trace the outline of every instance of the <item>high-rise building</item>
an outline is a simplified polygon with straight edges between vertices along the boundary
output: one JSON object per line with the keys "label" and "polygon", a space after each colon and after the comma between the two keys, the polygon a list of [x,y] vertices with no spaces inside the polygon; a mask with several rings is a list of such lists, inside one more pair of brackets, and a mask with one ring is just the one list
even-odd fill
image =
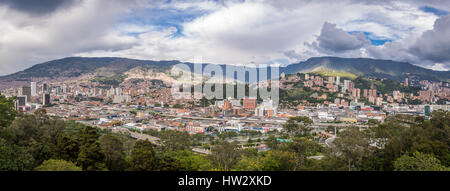
{"label": "high-rise building", "polygon": [[405,78],[404,85],[405,86],[409,86],[408,78]]}
{"label": "high-rise building", "polygon": [[43,83],[42,88],[42,93],[44,93],[48,91],[48,85],[45,83]]}
{"label": "high-rise building", "polygon": [[339,86],[340,84],[340,76],[337,76],[335,82],[335,84]]}
{"label": "high-rise building", "polygon": [[350,85],[351,81],[349,80],[344,80],[344,85],[342,89],[343,94],[344,93],[350,90],[349,87],[350,89]]}
{"label": "high-rise building", "polygon": [[23,86],[20,90],[20,95],[28,97],[27,98],[27,102],[31,102],[31,87],[27,86]]}
{"label": "high-rise building", "polygon": [[50,99],[50,94],[48,93],[44,93],[43,96],[43,105],[45,105],[46,106],[51,104]]}
{"label": "high-rise building", "polygon": [[36,97],[37,95],[37,86],[36,82],[31,82],[31,96]]}
{"label": "high-rise building", "polygon": [[17,106],[21,107],[26,105],[27,99],[27,97],[23,95],[19,96],[17,96]]}

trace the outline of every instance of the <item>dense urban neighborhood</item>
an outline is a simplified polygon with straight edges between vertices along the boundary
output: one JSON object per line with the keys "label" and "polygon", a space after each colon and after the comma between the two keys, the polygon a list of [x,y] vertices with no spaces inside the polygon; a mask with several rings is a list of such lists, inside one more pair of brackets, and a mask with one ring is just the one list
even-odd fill
{"label": "dense urban neighborhood", "polygon": [[[431,157],[441,166],[437,169],[446,169],[450,160],[448,146],[443,146],[444,150],[434,151],[435,147],[430,145],[432,152],[418,148],[410,151],[398,150],[388,163],[378,166],[365,167],[358,163],[370,152],[375,154],[389,145],[391,140],[385,136],[374,138],[381,131],[412,131],[412,126],[420,126],[439,114],[442,131],[446,133],[443,141],[448,142],[448,127],[450,88],[447,82],[420,81],[406,78],[402,83],[390,80],[342,76],[327,76],[322,73],[302,73],[287,75],[282,73],[279,80],[280,88],[280,105],[274,105],[272,100],[246,96],[241,99],[230,97],[221,100],[215,99],[206,99],[201,92],[191,92],[191,99],[172,99],[171,84],[160,80],[127,78],[102,80],[95,78],[88,78],[84,80],[31,82],[29,85],[1,90],[3,98],[16,113],[18,119],[9,121],[11,131],[17,133],[17,128],[26,131],[42,131],[41,127],[26,126],[36,120],[47,128],[56,128],[51,125],[66,125],[50,138],[57,144],[70,144],[59,142],[74,140],[65,136],[63,132],[70,129],[84,133],[93,133],[100,143],[94,152],[102,153],[95,164],[85,164],[80,160],[81,144],[65,155],[72,157],[49,153],[32,162],[33,166],[46,164],[41,162],[63,162],[56,159],[72,162],[75,168],[85,170],[99,170],[103,169],[116,170],[169,170],[176,167],[162,167],[160,163],[151,160],[145,167],[133,167],[133,154],[139,145],[150,148],[154,147],[166,156],[168,151],[175,152],[169,157],[180,157],[184,160],[196,160],[200,158],[195,167],[184,166],[177,170],[232,170],[406,170],[411,167],[396,166],[393,160],[399,157]],[[317,167],[307,166],[332,159],[343,162],[343,166]],[[221,155],[228,149],[237,152],[229,165]],[[5,170],[32,170],[23,163],[16,166],[1,166]],[[346,158],[345,150],[359,146],[350,144],[361,144],[365,147],[349,151],[349,157],[359,153],[358,158]],[[274,167],[257,164],[259,160],[270,160],[280,162]],[[409,170],[436,170],[434,166]],[[66,145],[62,145],[62,151],[55,147],[55,152],[66,152]],[[257,82],[270,87],[270,80]],[[345,137],[354,138],[356,142],[346,142]],[[41,133],[48,133],[57,129],[48,129]],[[443,155],[433,157],[436,151]],[[100,168],[97,163],[107,164]],[[159,158],[165,163],[167,158]],[[247,83],[247,87],[255,87]]]}

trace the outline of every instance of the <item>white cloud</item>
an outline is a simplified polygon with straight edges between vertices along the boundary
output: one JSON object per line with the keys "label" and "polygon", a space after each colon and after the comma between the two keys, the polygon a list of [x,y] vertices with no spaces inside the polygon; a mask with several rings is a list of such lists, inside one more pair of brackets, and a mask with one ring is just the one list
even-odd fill
{"label": "white cloud", "polygon": [[[398,2],[384,1],[376,3],[349,0],[339,1],[282,0],[276,1],[260,0],[199,1],[172,1],[168,3],[162,0],[156,1],[136,0],[132,1],[118,0],[111,1],[101,0],[85,0],[75,6],[40,17],[32,17],[4,6],[0,10],[0,74],[6,74],[20,70],[42,61],[73,55],[90,56],[117,56],[141,59],[190,61],[196,56],[202,56],[205,62],[224,64],[266,63],[274,60],[285,59],[295,62],[314,56],[332,55],[350,57],[368,57],[399,60],[432,66],[433,62],[422,62],[420,58],[410,54],[407,49],[423,32],[433,29],[434,22],[438,17],[430,13],[424,13],[418,8],[426,4],[420,1],[406,1]],[[324,22],[336,24],[335,28],[346,32],[353,31],[365,31],[384,38],[393,39],[394,42],[379,46],[364,45],[340,52],[320,50],[314,44],[321,33]],[[157,25],[153,23],[136,23],[121,19],[136,16],[148,19],[148,12],[155,9],[194,13],[202,12],[199,17],[187,20],[180,19],[179,30],[171,25]],[[429,1],[432,6],[441,4],[448,8],[448,3],[441,1]]]}

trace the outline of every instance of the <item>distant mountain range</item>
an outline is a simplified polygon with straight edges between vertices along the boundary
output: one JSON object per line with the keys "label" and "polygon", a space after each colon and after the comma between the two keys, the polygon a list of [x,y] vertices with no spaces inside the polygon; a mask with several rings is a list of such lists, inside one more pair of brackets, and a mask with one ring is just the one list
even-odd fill
{"label": "distant mountain range", "polygon": [[302,62],[290,65],[280,70],[288,74],[301,72],[302,73],[325,70],[332,71],[341,71],[361,76],[380,78],[386,78],[394,80],[401,81],[410,76],[414,76],[419,79],[437,81],[448,81],[450,78],[450,71],[436,71],[424,68],[404,62],[397,62],[390,60],[383,60],[363,58],[350,58],[328,57],[314,57]]}
{"label": "distant mountain range", "polygon": [[[127,73],[134,72],[138,69],[147,71],[150,70],[154,73],[167,73],[173,66],[183,62],[177,61],[161,61],[141,60],[111,57],[99,58],[73,57],[70,57],[38,64],[23,71],[0,77],[0,84],[4,85],[7,83],[17,81],[27,82],[33,79],[50,79],[78,77],[87,74],[92,74],[98,76],[106,76],[121,75]],[[313,57],[303,62],[296,63],[280,68],[280,72],[291,74],[300,72],[302,73],[326,71],[349,73],[359,76],[382,78],[386,78],[401,81],[405,78],[412,75],[419,79],[423,79],[437,81],[449,81],[450,77],[450,71],[435,71],[403,62],[397,62],[389,60],[382,60],[362,58],[317,57]],[[185,63],[192,68],[193,64]],[[223,64],[221,67],[225,70],[225,66]]]}

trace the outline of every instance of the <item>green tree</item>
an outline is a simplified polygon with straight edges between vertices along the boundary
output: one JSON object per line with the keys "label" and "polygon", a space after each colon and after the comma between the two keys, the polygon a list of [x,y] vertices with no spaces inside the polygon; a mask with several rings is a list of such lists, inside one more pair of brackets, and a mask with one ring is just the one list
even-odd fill
{"label": "green tree", "polygon": [[126,156],[125,153],[122,141],[116,136],[111,134],[107,134],[102,136],[101,136],[99,141],[102,148],[105,152],[106,160],[106,166],[107,166],[109,170],[115,171],[119,171],[124,170],[127,166],[125,159]]}
{"label": "green tree", "polygon": [[430,154],[425,154],[418,152],[414,152],[412,156],[410,156],[406,154],[394,161],[394,169],[397,171],[446,171],[450,170],[450,168],[441,165],[440,161],[432,155]]}
{"label": "green tree", "polygon": [[298,158],[296,157],[296,153],[292,152],[280,151],[267,151],[263,156],[261,160],[261,163],[263,167],[262,171],[295,171],[297,168]]}
{"label": "green tree", "polygon": [[170,171],[203,171],[210,170],[213,168],[212,163],[207,157],[190,152],[192,151],[181,150],[177,150],[179,151],[164,152],[163,156],[158,163],[159,170],[164,170],[166,169]]}
{"label": "green tree", "polygon": [[98,142],[89,143],[81,145],[80,150],[80,152],[78,156],[77,164],[81,166],[83,170],[88,171],[100,171],[107,170],[107,168],[105,162],[105,155],[103,151],[100,146],[99,142],[97,141]]}
{"label": "green tree", "polygon": [[349,126],[341,132],[339,137],[337,137],[333,143],[332,152],[334,155],[338,156],[342,155],[347,162],[348,168],[349,171],[354,170],[358,170],[363,163],[363,159],[369,155],[369,141],[368,136],[357,127],[355,126]]}
{"label": "green tree", "polygon": [[289,118],[287,122],[284,124],[283,125],[283,129],[291,136],[305,136],[309,135],[309,134],[312,129],[311,125],[313,122],[309,117],[301,116],[296,116],[298,117],[293,117]]}
{"label": "green tree", "polygon": [[17,111],[15,110],[14,103],[15,98],[6,98],[5,96],[1,95],[0,96],[0,128],[3,127],[8,127],[14,120],[17,114]]}
{"label": "green tree", "polygon": [[68,135],[63,135],[59,137],[58,136],[57,145],[56,143],[57,151],[56,158],[72,162],[76,162],[79,154],[80,148],[80,144],[78,140]]}
{"label": "green tree", "polygon": [[148,141],[144,141],[140,140],[141,141],[137,141],[133,149],[131,156],[130,166],[130,170],[137,171],[150,171],[154,170],[156,161],[155,152],[154,152],[152,144]]}
{"label": "green tree", "polygon": [[81,167],[76,166],[74,163],[68,161],[51,159],[45,161],[39,166],[34,169],[37,171],[82,171]]}
{"label": "green tree", "polygon": [[313,156],[322,150],[322,147],[317,143],[309,140],[305,138],[296,138],[293,142],[285,143],[284,143],[280,146],[279,150],[290,152],[295,154],[297,158],[296,163],[297,161],[296,167],[300,167],[305,164],[306,161],[309,156]]}
{"label": "green tree", "polygon": [[33,165],[33,160],[34,160],[31,154],[27,153],[26,150],[21,147],[12,144],[1,138],[0,139],[0,171],[20,171],[31,170]]}
{"label": "green tree", "polygon": [[106,170],[105,160],[105,156],[104,152],[99,143],[98,139],[100,135],[97,128],[95,128],[90,126],[86,126],[78,133],[81,145],[77,160],[77,164],[81,166],[85,171],[91,171]]}
{"label": "green tree", "polygon": [[211,156],[215,165],[221,169],[225,171],[231,170],[232,167],[237,163],[240,156],[241,156],[241,152],[237,149],[239,149],[239,145],[235,142],[232,143],[225,141],[221,143],[212,148],[212,154]]}
{"label": "green tree", "polygon": [[186,150],[190,150],[192,143],[191,136],[186,132],[167,130],[169,131],[162,131],[160,135],[160,137],[163,143],[163,149],[169,151]]}
{"label": "green tree", "polygon": [[263,164],[262,164],[257,156],[243,156],[237,163],[234,169],[240,171],[262,171],[264,168]]}

